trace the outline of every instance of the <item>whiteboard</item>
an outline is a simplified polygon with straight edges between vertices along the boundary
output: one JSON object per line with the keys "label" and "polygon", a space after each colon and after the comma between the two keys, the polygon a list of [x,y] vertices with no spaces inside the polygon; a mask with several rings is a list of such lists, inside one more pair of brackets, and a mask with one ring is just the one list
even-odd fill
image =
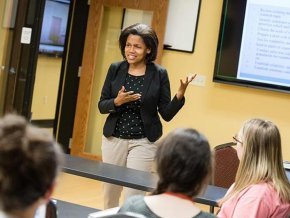
{"label": "whiteboard", "polygon": [[197,28],[199,11],[200,5],[201,0],[169,0],[169,7],[168,11],[166,29],[164,43],[164,47],[165,49],[182,51],[191,53],[194,52],[194,47]]}

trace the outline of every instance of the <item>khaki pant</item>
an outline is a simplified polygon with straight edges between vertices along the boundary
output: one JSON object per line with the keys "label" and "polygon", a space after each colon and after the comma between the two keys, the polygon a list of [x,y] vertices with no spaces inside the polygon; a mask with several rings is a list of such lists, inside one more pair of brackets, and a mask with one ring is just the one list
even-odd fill
{"label": "khaki pant", "polygon": [[[148,140],[147,138],[137,139],[122,139],[114,137],[109,137],[107,138],[103,136],[102,143],[102,154],[103,162],[117,165],[144,171],[148,171],[151,172],[156,151],[156,145]],[[119,206],[119,200],[121,193],[123,187],[107,183],[104,183],[104,209],[106,209]],[[124,200],[133,195],[145,195],[145,191],[142,191],[124,187]]]}

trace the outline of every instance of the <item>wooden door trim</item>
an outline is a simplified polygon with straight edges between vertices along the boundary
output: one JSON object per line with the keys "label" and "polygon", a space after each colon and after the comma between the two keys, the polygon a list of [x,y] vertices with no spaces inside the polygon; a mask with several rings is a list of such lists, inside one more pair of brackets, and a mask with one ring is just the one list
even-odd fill
{"label": "wooden door trim", "polygon": [[[161,62],[163,47],[163,41],[165,33],[166,22],[168,7],[168,0],[96,0],[92,0],[91,2],[88,20],[82,66],[82,73],[79,86],[74,125],[71,152],[72,155],[79,156],[86,156],[87,158],[100,159],[98,156],[90,154],[84,152],[86,141],[89,114],[90,110],[92,92],[94,77],[94,73],[96,68],[96,64],[98,45],[100,37],[100,31],[103,18],[104,8],[105,6],[126,8],[153,11],[152,26],[155,30],[158,36],[159,40],[158,55],[156,60],[157,64]],[[96,98],[94,104],[97,100]]]}
{"label": "wooden door trim", "polygon": [[[21,54],[21,48],[22,46],[20,42],[22,28],[25,24],[26,13],[28,9],[29,1],[27,0],[22,0],[24,1],[19,1],[17,7],[17,13],[15,21],[14,30],[13,28],[14,34],[13,32],[12,47],[10,55],[9,53],[9,64],[7,67],[8,69],[6,70],[8,74],[5,95],[4,108],[4,112],[6,113],[14,111],[14,107],[16,84],[17,77],[19,73],[18,72],[18,68],[20,60]],[[15,72],[16,73],[11,73],[10,71],[13,67]],[[13,58],[10,57],[13,53]]]}

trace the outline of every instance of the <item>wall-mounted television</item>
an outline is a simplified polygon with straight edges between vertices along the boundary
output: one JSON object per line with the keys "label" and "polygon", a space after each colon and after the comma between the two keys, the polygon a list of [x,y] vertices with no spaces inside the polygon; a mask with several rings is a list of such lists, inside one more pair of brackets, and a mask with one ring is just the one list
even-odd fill
{"label": "wall-mounted television", "polygon": [[68,17],[70,4],[70,0],[46,0],[44,11],[42,27],[40,40],[39,51],[40,53],[47,54],[55,56],[61,56],[63,52],[64,48],[65,39],[67,26]]}
{"label": "wall-mounted television", "polygon": [[215,65],[215,69],[213,79],[214,82],[218,82],[280,91],[290,93],[290,0],[224,0],[220,28],[220,32]]}

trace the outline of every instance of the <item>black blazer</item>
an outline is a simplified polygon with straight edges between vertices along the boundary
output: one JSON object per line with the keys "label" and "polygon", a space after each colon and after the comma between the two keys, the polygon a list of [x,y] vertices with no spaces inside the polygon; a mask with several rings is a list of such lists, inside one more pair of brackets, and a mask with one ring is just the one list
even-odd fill
{"label": "black blazer", "polygon": [[[140,111],[142,120],[144,124],[144,128],[145,134],[149,141],[153,142],[160,138],[162,134],[162,125],[158,114],[159,113],[165,121],[170,121],[182,107],[184,105],[185,99],[179,101],[175,96],[171,101],[170,85],[167,70],[154,63],[149,63],[146,67],[144,82],[141,99],[141,106]],[[103,131],[104,136],[109,137],[114,133],[116,123],[120,115],[119,108],[114,105],[114,99],[125,82],[126,76],[128,72],[129,64],[125,61],[111,64],[107,74],[105,82],[103,86],[101,96],[98,105],[100,113],[104,114],[109,113],[109,115],[106,120]]]}

